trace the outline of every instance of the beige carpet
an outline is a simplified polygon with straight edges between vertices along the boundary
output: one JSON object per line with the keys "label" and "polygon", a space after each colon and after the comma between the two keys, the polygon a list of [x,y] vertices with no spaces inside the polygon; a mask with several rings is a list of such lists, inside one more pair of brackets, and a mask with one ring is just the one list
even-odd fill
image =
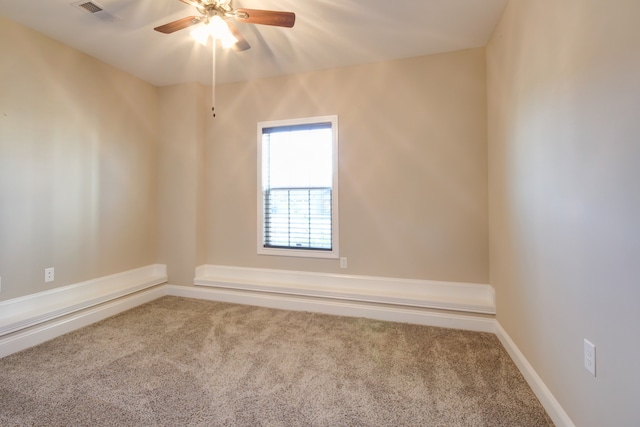
{"label": "beige carpet", "polygon": [[43,426],[452,426],[549,426],[553,424],[495,336],[490,334],[262,308],[172,297],[165,297],[109,319],[0,360],[0,426],[38,425]]}

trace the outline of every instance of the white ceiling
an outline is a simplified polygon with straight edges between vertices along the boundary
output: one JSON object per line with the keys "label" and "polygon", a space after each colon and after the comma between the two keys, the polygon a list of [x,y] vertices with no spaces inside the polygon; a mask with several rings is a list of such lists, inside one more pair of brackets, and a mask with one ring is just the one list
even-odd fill
{"label": "white ceiling", "polygon": [[[235,23],[252,48],[243,52],[219,49],[217,55],[217,83],[223,83],[437,53],[485,46],[508,0],[235,0],[234,7],[295,12],[296,24],[292,29],[259,25]],[[116,19],[110,23],[70,5],[78,0],[0,0],[0,14],[158,86],[197,81],[206,84],[211,84],[211,49],[203,47],[191,39],[188,28],[169,35],[154,32],[153,27],[187,16],[199,14],[194,8],[177,0],[94,0]]]}

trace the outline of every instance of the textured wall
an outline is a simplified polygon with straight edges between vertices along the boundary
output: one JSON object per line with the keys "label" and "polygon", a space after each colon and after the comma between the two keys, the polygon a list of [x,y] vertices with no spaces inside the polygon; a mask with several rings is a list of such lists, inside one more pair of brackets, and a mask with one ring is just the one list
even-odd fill
{"label": "textured wall", "polygon": [[[150,85],[0,16],[0,273],[2,280],[0,299],[8,299],[135,268],[155,262],[155,165],[157,118],[157,90]],[[55,267],[55,282],[44,285],[44,267]]]}
{"label": "textured wall", "polygon": [[[207,147],[207,193],[210,225],[207,232],[207,263],[216,264],[425,279],[488,283],[488,238],[485,49],[475,49],[458,52],[225,85],[218,88],[218,117],[211,127],[212,138]],[[257,154],[256,123],[261,121],[327,115],[337,114],[339,122],[340,224],[340,255],[348,257],[349,269],[339,269],[338,261],[256,255]]]}
{"label": "textured wall", "polygon": [[[640,167],[640,122],[637,117],[640,110],[640,28],[637,24],[640,2],[619,0],[538,0],[510,2],[487,48],[488,84],[491,280],[497,294],[497,318],[567,412],[577,426],[639,425],[640,369],[636,361],[640,350],[640,339],[635,329],[640,323],[639,299],[640,255]],[[597,378],[593,378],[583,367],[583,338],[597,345]]]}

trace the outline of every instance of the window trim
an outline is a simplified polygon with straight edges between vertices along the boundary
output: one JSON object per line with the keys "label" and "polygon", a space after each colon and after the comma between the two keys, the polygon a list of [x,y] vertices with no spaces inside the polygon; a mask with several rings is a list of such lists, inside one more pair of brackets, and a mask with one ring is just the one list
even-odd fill
{"label": "window trim", "polygon": [[[338,119],[336,115],[302,118],[257,122],[257,251],[258,255],[269,255],[295,257],[335,259],[339,259],[339,195],[338,189],[339,185],[338,160]],[[264,213],[262,185],[262,134],[263,128],[303,125],[331,122],[332,138],[332,216],[332,250],[327,250],[270,248],[264,247]]]}

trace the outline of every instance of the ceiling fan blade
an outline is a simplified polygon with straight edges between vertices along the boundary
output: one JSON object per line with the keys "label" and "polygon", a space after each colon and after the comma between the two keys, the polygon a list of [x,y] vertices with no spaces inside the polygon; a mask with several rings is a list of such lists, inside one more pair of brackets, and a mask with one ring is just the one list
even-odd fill
{"label": "ceiling fan blade", "polygon": [[174,32],[191,26],[197,24],[201,21],[201,17],[190,16],[159,26],[153,29],[162,33],[169,34]]}
{"label": "ceiling fan blade", "polygon": [[292,28],[295,23],[295,14],[291,12],[284,12],[263,10],[247,9],[242,8],[235,10],[235,17],[239,22],[256,24],[278,26]]}
{"label": "ceiling fan blade", "polygon": [[233,35],[238,41],[232,46],[235,51],[244,51],[249,49],[250,45],[235,26],[231,22],[227,21],[227,26],[228,24],[229,29]]}

